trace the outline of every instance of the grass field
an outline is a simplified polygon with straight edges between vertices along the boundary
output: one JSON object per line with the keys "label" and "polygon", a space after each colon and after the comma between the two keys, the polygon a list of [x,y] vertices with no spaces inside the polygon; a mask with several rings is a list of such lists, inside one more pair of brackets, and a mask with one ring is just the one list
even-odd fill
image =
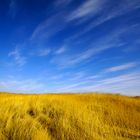
{"label": "grass field", "polygon": [[117,95],[101,94],[59,94],[37,95],[22,95],[1,93],[0,96],[0,140],[140,140],[140,97],[129,97]]}

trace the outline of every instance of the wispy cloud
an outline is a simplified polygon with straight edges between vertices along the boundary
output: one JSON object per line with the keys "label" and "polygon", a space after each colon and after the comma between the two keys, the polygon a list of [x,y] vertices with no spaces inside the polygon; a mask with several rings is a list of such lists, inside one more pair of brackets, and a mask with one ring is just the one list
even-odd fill
{"label": "wispy cloud", "polygon": [[[139,86],[140,80],[140,76],[139,72],[132,72],[127,74],[122,74],[117,76],[106,78],[99,79],[101,80],[95,78],[94,80],[89,81],[89,79],[84,79],[80,82],[78,82],[67,84],[67,86],[64,86],[60,88],[58,88],[57,92],[63,91],[64,92],[95,92],[93,91],[102,92],[109,92],[114,93],[112,92],[118,93],[116,92],[128,95],[139,95],[140,90]],[[131,89],[135,89],[136,90],[131,90]]]}
{"label": "wispy cloud", "polygon": [[126,69],[132,68],[138,65],[136,64],[138,63],[131,62],[133,63],[128,63],[117,66],[112,67],[105,70],[105,72],[114,72],[124,70],[128,70]]}
{"label": "wispy cloud", "polygon": [[[87,23],[87,26],[86,26],[80,31],[71,38],[73,38],[77,39],[78,38],[90,31],[91,31],[96,27],[102,24],[103,24],[108,21],[119,17],[124,15],[137,9],[140,8],[140,1],[138,0],[130,1],[132,0],[123,0],[119,1],[117,5],[114,6],[110,1],[111,0],[99,0],[95,1],[90,0],[86,1],[77,9],[68,16],[68,21],[75,20],[73,19],[77,19],[79,20],[75,22],[75,25],[79,25],[84,22],[85,22],[90,19],[90,22]],[[89,5],[89,7],[87,6],[85,5]],[[87,9],[87,11],[85,10],[83,9]]]}
{"label": "wispy cloud", "polygon": [[10,80],[0,81],[0,90],[3,91],[15,92],[22,93],[31,93],[36,92],[34,93],[39,92],[43,92],[44,88],[45,85],[35,80],[27,79],[29,80]]}
{"label": "wispy cloud", "polygon": [[136,80],[139,79],[140,81],[140,74],[138,73],[128,73],[130,74],[125,74],[113,77],[104,79],[100,81],[100,83],[105,85],[106,84],[112,84],[122,82],[127,82],[132,80]]}
{"label": "wispy cloud", "polygon": [[84,3],[78,7],[75,11],[72,12],[68,18],[68,20],[72,20],[81,18],[89,16],[92,16],[98,13],[102,8],[102,6],[104,2],[103,0],[87,0],[85,1],[84,2]]}
{"label": "wispy cloud", "polygon": [[77,54],[72,56],[68,55],[70,56],[62,56],[58,58],[59,57],[53,58],[51,62],[54,63],[55,63],[63,67],[68,67],[73,65],[78,64],[82,62],[83,63],[88,60],[92,60],[90,58],[96,55],[109,48],[109,45],[108,47],[98,48],[91,48],[87,50],[86,51],[79,54]]}
{"label": "wispy cloud", "polygon": [[[63,55],[60,57],[53,58],[51,62],[52,62],[65,67],[70,66],[81,63],[84,63],[89,60],[91,61],[93,58],[105,51],[112,48],[116,47],[120,47],[122,43],[120,40],[120,37],[126,33],[128,29],[124,28],[118,28],[120,29],[115,29],[109,33],[104,35],[105,36],[101,36],[98,40],[97,38],[94,42],[91,43],[91,42],[84,47],[86,49],[83,52],[79,51],[79,52],[72,55],[71,54],[67,55]],[[82,44],[81,48],[83,46]]]}
{"label": "wispy cloud", "polygon": [[49,18],[48,18],[39,24],[34,30],[30,38],[31,41],[40,40],[48,39],[54,35],[58,32],[62,30],[66,26],[64,18],[62,15],[63,15],[60,11],[59,13],[54,15]]}
{"label": "wispy cloud", "polygon": [[22,66],[26,64],[26,58],[23,56],[22,56],[20,51],[18,47],[16,47],[15,50],[14,50],[10,52],[9,52],[8,56],[13,58],[16,64],[21,67]]}
{"label": "wispy cloud", "polygon": [[104,46],[100,47],[101,46],[97,47],[97,46],[94,48],[95,47],[87,49],[86,51],[76,55],[76,56],[73,57],[68,60],[67,64],[72,65],[77,64],[86,60],[87,60],[96,55],[107,49],[111,47],[109,44],[108,46]]}
{"label": "wispy cloud", "polygon": [[[113,5],[111,9],[111,5],[110,4],[110,8],[108,4],[109,0],[107,0],[102,9],[102,14],[99,15],[101,16],[97,16],[96,20],[93,20],[83,32],[83,33],[86,32],[90,31],[90,30],[99,25],[103,24],[103,23],[108,21],[112,19],[126,14],[136,9],[140,8],[140,1],[138,0],[133,1],[129,0],[121,0],[118,5],[114,7]],[[107,8],[107,9],[105,8],[106,6]]]}
{"label": "wispy cloud", "polygon": [[63,46],[59,48],[53,53],[57,54],[61,54],[63,53],[67,50],[66,46]]}
{"label": "wispy cloud", "polygon": [[54,55],[60,55],[65,53],[67,49],[66,46],[63,46],[57,49],[47,48],[40,48],[31,53],[31,55],[43,57],[44,56],[48,56],[49,54]]}
{"label": "wispy cloud", "polygon": [[121,1],[121,2],[118,7],[117,7],[113,9],[111,9],[111,11],[107,13],[105,13],[94,22],[92,23],[91,24],[89,28],[89,29],[96,26],[101,24],[113,18],[115,18],[119,16],[124,15],[127,13],[132,11],[138,8],[140,8],[140,4],[139,0],[132,1],[128,0],[123,0],[125,1]]}
{"label": "wispy cloud", "polygon": [[37,56],[46,56],[50,54],[51,50],[48,48],[46,48],[42,49],[44,48],[40,49],[37,51],[38,52],[34,54]]}

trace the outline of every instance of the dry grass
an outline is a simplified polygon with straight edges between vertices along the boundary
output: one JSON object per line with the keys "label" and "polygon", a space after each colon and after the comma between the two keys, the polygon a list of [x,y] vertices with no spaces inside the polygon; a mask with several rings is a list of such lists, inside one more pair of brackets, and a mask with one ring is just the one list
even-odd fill
{"label": "dry grass", "polygon": [[21,95],[1,93],[0,96],[0,140],[140,140],[140,98],[134,98],[117,95],[101,94],[81,94],[69,95],[71,94],[63,95],[62,94],[56,95]]}

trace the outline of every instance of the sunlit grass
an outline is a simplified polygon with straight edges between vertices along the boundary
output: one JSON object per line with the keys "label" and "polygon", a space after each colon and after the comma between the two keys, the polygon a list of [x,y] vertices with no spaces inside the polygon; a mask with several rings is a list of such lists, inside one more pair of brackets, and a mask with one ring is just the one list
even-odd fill
{"label": "sunlit grass", "polygon": [[103,94],[62,94],[54,95],[56,94],[40,95],[22,95],[1,93],[0,96],[0,140],[131,140],[140,139],[140,98],[124,97],[126,96]]}

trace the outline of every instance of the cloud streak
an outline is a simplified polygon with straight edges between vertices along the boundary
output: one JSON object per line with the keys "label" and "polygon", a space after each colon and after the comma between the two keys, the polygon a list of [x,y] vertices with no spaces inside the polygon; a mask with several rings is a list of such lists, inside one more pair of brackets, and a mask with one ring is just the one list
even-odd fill
{"label": "cloud streak", "polygon": [[16,46],[15,50],[14,50],[10,52],[9,52],[8,56],[13,58],[16,64],[20,67],[26,64],[26,58],[20,54],[22,53],[20,51]]}
{"label": "cloud streak", "polygon": [[[101,80],[97,79],[95,79],[89,82],[89,80],[83,80],[83,82],[76,83],[70,84],[66,86],[63,87],[65,88],[60,88],[59,87],[58,92],[62,91],[67,92],[99,92],[109,92],[113,93],[113,92],[117,93],[118,92],[128,95],[139,95],[140,93],[138,91],[140,90],[139,86],[140,78],[140,74],[137,72],[133,72],[126,74],[122,74],[117,76],[106,78],[102,78]],[[131,89],[135,89],[136,90],[131,90]],[[129,90],[130,88],[130,92]]]}
{"label": "cloud streak", "polygon": [[63,15],[64,14],[60,12],[60,13],[54,15],[48,18],[39,24],[34,30],[30,38],[31,41],[42,40],[42,41],[48,39],[60,31],[64,29],[66,25]]}
{"label": "cloud streak", "polygon": [[67,49],[66,46],[63,46],[59,48],[55,51],[54,52],[55,54],[59,54],[59,55],[64,53],[64,51],[65,53]]}
{"label": "cloud streak", "polygon": [[84,17],[84,18],[88,16],[92,16],[98,13],[102,8],[102,6],[105,0],[86,0],[83,4],[79,6],[76,10],[72,12],[68,18],[68,22],[69,21],[77,19],[82,18]]}
{"label": "cloud streak", "polygon": [[41,91],[43,92],[44,86],[45,85],[35,80],[31,80],[31,79],[29,80],[10,80],[0,81],[0,90],[3,91],[15,92],[22,93],[29,93],[36,92],[34,93],[38,92],[42,92]]}
{"label": "cloud streak", "polygon": [[44,56],[48,56],[51,52],[51,50],[47,48],[41,48],[43,49],[39,49],[35,54],[37,56],[43,57]]}
{"label": "cloud streak", "polygon": [[128,63],[117,66],[112,67],[105,70],[105,72],[114,72],[124,70],[126,70],[134,67],[137,66],[137,63],[131,62],[133,63]]}
{"label": "cloud streak", "polygon": [[[120,0],[118,4],[114,6],[110,1],[111,0],[99,0],[95,1],[89,0],[87,1],[77,9],[73,12],[71,14],[68,21],[75,20],[73,19],[77,19],[80,20],[76,22],[75,25],[79,25],[84,23],[85,22],[90,19],[90,22],[88,22],[86,27],[84,27],[82,31],[79,31],[78,35],[75,35],[74,39],[81,36],[92,30],[96,27],[103,24],[108,21],[119,17],[127,14],[128,13],[140,8],[140,1],[138,0],[130,1],[132,0]],[[89,4],[89,7],[87,6],[84,7],[84,5],[88,5]],[[90,3],[93,3],[93,5],[91,4]],[[87,8],[87,13],[86,11]],[[81,19],[82,18],[84,19]]]}
{"label": "cloud streak", "polygon": [[140,8],[140,4],[139,0],[132,1],[130,0],[121,0],[121,1],[118,6],[112,8],[107,10],[107,13],[105,10],[102,15],[98,17],[95,21],[91,22],[87,29],[85,30],[88,31],[97,26],[103,24],[103,23],[108,21],[112,19],[126,14],[136,9]]}
{"label": "cloud streak", "polygon": [[[89,60],[91,61],[93,58],[107,50],[112,49],[110,48],[120,47],[122,43],[120,40],[121,36],[122,36],[127,33],[130,28],[131,30],[131,27],[127,28],[121,28],[117,29],[117,28],[110,32],[111,33],[105,34],[106,35],[100,37],[100,38],[95,40],[94,42],[90,43],[83,47],[85,48],[83,52],[78,52],[78,54],[68,55],[62,55],[62,56],[58,58],[58,57],[53,58],[51,62],[54,63],[58,64],[59,65],[64,67],[68,67],[76,64],[84,63]],[[82,48],[82,45],[81,46]]]}

